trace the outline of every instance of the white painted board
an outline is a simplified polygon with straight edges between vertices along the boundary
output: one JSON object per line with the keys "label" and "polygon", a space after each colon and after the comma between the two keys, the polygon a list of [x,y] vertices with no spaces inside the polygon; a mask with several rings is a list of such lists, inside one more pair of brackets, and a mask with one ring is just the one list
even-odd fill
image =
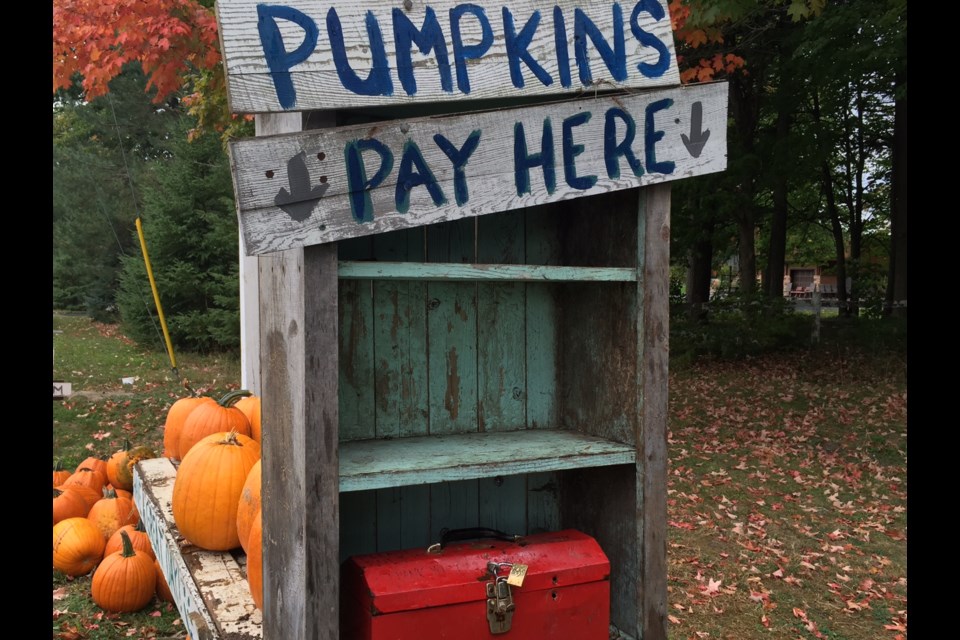
{"label": "white painted board", "polygon": [[61,382],[53,381],[53,398],[57,399],[72,396],[72,383],[68,382]]}
{"label": "white painted board", "polygon": [[527,0],[458,2],[450,0],[355,0],[351,2],[321,2],[317,0],[282,0],[276,4],[250,0],[219,0],[216,4],[231,110],[242,113],[317,110],[369,106],[563,94],[597,88],[642,88],[680,84],[667,0],[642,0],[631,2],[568,0]]}
{"label": "white painted board", "polygon": [[262,617],[252,598],[246,578],[246,573],[231,553],[206,551],[192,545],[180,535],[172,515],[172,497],[177,471],[167,457],[139,461],[134,469],[133,495],[146,531],[171,591],[185,628],[192,638],[203,640],[259,640],[262,636]]}
{"label": "white painted board", "polygon": [[240,226],[247,254],[259,254],[565,200],[722,171],[726,168],[727,83],[715,83],[613,96],[606,95],[522,108],[394,121],[235,141],[229,144]]}

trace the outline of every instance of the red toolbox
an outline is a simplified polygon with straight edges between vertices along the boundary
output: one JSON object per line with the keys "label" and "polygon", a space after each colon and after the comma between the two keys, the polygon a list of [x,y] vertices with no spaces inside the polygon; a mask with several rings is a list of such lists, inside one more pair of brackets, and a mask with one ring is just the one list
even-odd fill
{"label": "red toolbox", "polygon": [[482,640],[500,636],[522,640],[607,640],[609,636],[610,563],[594,538],[573,529],[513,538],[489,529],[469,529],[446,533],[444,541],[429,548],[353,556],[344,563],[341,587],[341,637],[345,640]]}

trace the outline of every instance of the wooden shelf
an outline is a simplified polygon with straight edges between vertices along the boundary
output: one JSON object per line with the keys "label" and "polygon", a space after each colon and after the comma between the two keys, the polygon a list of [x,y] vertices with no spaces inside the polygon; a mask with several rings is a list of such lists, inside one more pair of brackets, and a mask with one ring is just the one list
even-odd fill
{"label": "wooden shelf", "polygon": [[540,429],[509,432],[490,432],[388,439],[349,441],[340,443],[340,492],[346,492],[539,472],[636,463],[636,451],[631,446],[572,431]]}
{"label": "wooden shelf", "polygon": [[542,265],[393,262],[339,261],[338,266],[338,278],[343,279],[354,279],[451,281],[575,282],[635,282],[637,278],[636,268],[596,267],[581,267]]}

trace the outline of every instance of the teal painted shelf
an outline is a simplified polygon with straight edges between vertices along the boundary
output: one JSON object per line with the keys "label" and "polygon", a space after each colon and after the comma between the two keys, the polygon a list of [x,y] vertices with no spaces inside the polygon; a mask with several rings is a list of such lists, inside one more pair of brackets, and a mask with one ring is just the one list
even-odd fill
{"label": "teal painted shelf", "polygon": [[539,265],[393,262],[340,261],[338,268],[338,277],[347,280],[370,280],[475,281],[534,282],[636,282],[638,272],[633,268],[601,267],[583,267]]}
{"label": "teal painted shelf", "polygon": [[340,444],[340,492],[347,492],[520,474],[636,463],[636,452],[632,446],[572,431],[539,429],[508,432],[489,432],[387,439],[347,441]]}

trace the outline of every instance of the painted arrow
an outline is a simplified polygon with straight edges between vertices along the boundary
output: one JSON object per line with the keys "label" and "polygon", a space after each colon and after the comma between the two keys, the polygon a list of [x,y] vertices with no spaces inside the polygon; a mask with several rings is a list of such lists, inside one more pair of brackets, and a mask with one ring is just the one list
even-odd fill
{"label": "painted arrow", "polygon": [[302,151],[290,159],[287,164],[287,169],[290,192],[283,186],[279,191],[274,200],[275,205],[284,211],[295,221],[301,222],[309,218],[316,203],[324,194],[329,187],[326,183],[310,188],[310,176],[306,166],[305,157],[306,152]]}
{"label": "painted arrow", "polygon": [[686,148],[693,158],[698,158],[701,154],[703,149],[710,135],[710,130],[701,130],[702,126],[702,102],[698,101],[692,103],[691,108],[690,137],[685,134],[681,134],[682,140]]}

